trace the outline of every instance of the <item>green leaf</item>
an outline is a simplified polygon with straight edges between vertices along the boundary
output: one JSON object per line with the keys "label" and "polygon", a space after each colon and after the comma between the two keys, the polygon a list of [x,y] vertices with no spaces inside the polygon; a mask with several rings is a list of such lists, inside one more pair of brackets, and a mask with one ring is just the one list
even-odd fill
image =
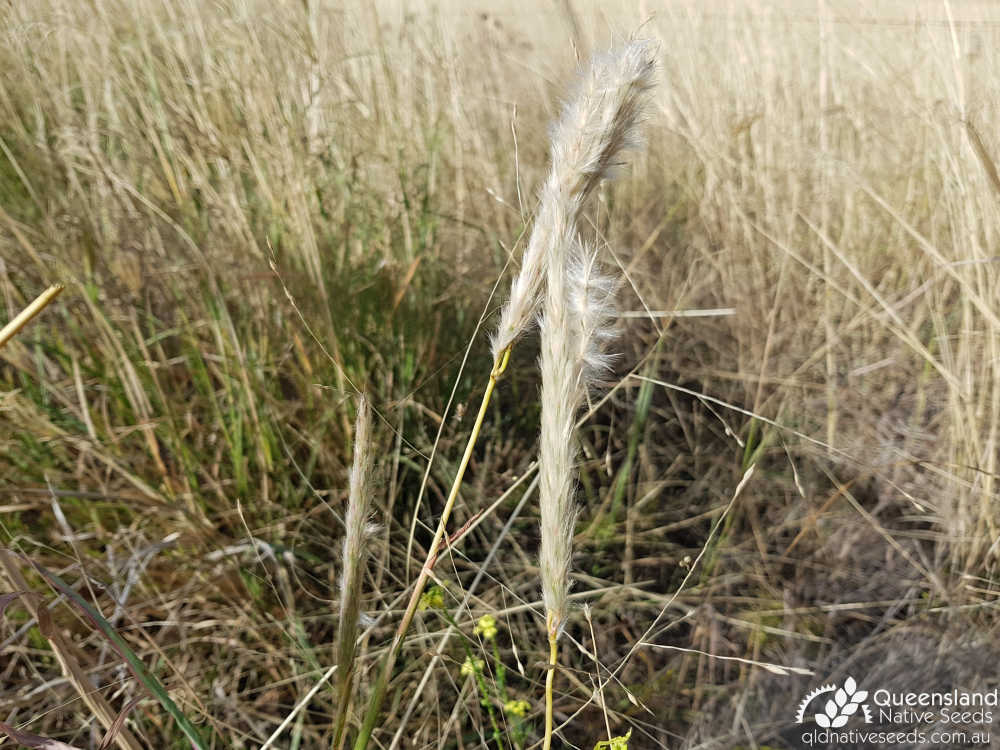
{"label": "green leaf", "polygon": [[126,642],[97,610],[59,577],[36,562],[29,561],[35,569],[61,593],[80,609],[91,622],[111,643],[122,658],[126,661],[136,677],[162,705],[196,750],[207,750],[208,746],[198,730],[173,701],[164,687],[148,670]]}

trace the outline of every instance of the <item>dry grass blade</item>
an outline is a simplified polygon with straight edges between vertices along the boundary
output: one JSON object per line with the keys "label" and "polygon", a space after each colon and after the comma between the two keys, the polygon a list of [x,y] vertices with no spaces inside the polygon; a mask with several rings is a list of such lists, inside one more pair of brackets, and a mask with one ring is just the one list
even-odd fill
{"label": "dry grass blade", "polygon": [[123,730],[127,719],[132,710],[142,702],[143,697],[137,697],[127,703],[121,710],[112,725],[108,730],[104,738],[98,748],[98,750],[108,750],[114,742],[114,738]]}
{"label": "dry grass blade", "polygon": [[41,750],[83,750],[80,748],[72,745],[31,733],[18,730],[4,722],[0,722],[0,732],[6,733],[9,738],[20,744],[30,748],[37,748]]}
{"label": "dry grass blade", "polygon": [[[55,740],[14,728],[8,723],[0,722],[0,731],[4,732],[13,740],[25,746],[42,750],[81,750],[80,748]],[[104,738],[98,747],[98,750],[108,750],[113,744],[117,735],[123,731],[125,722],[133,709],[141,702],[142,698],[136,698],[126,704],[119,713],[107,731]]]}

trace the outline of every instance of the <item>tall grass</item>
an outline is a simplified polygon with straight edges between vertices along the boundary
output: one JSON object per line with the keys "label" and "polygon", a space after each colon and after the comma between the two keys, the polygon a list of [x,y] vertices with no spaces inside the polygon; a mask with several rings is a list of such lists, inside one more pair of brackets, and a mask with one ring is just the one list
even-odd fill
{"label": "tall grass", "polygon": [[[798,700],[720,656],[819,668],[918,622],[923,633],[988,633],[995,594],[997,434],[1000,425],[997,142],[999,11],[981,3],[674,3],[650,17],[645,7],[583,3],[416,11],[404,4],[14,0],[0,19],[0,318],[10,320],[55,279],[67,290],[0,351],[0,543],[45,563],[110,621],[184,714],[237,747],[255,747],[290,715],[288,742],[324,748],[333,742],[338,681],[319,683],[335,656],[340,564],[328,541],[348,502],[354,388],[368,392],[384,423],[373,459],[385,481],[372,501],[382,525],[370,540],[370,586],[360,604],[354,708],[367,705],[415,585],[408,571],[425,567],[452,487],[449,531],[461,530],[423,582],[436,585],[473,650],[472,620],[494,613],[506,691],[530,704],[522,720],[530,743],[544,736],[534,665],[553,663],[537,634],[539,503],[504,491],[533,469],[539,416],[535,337],[523,334],[479,423],[485,439],[465,453],[478,398],[511,340],[537,312],[541,278],[517,279],[506,314],[488,296],[511,260],[532,257],[532,199],[547,185],[547,124],[559,118],[564,85],[581,61],[637,26],[653,43],[660,80],[644,128],[649,146],[615,186],[595,188],[577,226],[622,281],[619,352],[611,383],[579,425],[573,596],[592,604],[594,636],[569,619],[553,713],[578,747],[629,729],[636,747],[676,744],[675,734],[728,746],[753,744],[732,719],[740,711],[756,745],[779,743],[772,707]],[[492,733],[488,712],[459,677],[465,651],[432,609],[415,613],[388,680],[373,740],[470,747]],[[86,745],[91,717],[22,608],[6,610],[0,711],[23,730]],[[92,631],[59,604],[51,614],[109,704],[139,696]],[[128,727],[144,746],[169,747],[181,737],[163,709],[146,701],[130,714]],[[761,468],[717,529],[733,485],[753,463]],[[636,639],[654,621],[659,644],[687,650],[648,649]],[[500,683],[487,652],[486,686]],[[492,356],[480,331],[497,332]]]}
{"label": "tall grass", "polygon": [[521,306],[544,268],[545,287],[541,333],[541,368],[540,505],[541,524],[540,571],[550,657],[546,685],[545,750],[549,750],[553,732],[553,683],[558,654],[558,640],[567,618],[573,538],[576,512],[573,506],[574,464],[577,455],[574,419],[592,382],[605,314],[599,309],[607,301],[595,299],[594,291],[607,291],[607,283],[592,283],[593,255],[580,248],[578,221],[585,199],[622,159],[624,149],[636,142],[636,132],[644,95],[652,84],[653,57],[649,45],[637,42],[591,62],[553,131],[551,169],[542,191],[538,217],[521,271],[504,314],[494,349],[503,343],[525,314],[508,312]]}

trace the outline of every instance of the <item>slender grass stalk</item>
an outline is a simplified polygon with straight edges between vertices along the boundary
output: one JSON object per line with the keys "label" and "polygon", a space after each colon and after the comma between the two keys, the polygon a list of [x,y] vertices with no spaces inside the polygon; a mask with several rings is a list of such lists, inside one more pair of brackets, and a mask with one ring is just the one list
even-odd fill
{"label": "slender grass stalk", "polygon": [[538,210],[519,273],[513,283],[511,295],[500,316],[500,322],[492,340],[493,366],[475,423],[439,521],[435,535],[405,611],[381,667],[354,750],[365,750],[377,721],[393,669],[443,541],[446,528],[496,384],[507,368],[513,345],[530,324],[538,308],[546,266],[555,252],[563,268],[568,247],[575,237],[577,222],[585,201],[602,179],[610,177],[624,148],[634,145],[641,95],[650,87],[653,64],[649,44],[634,41],[619,53],[596,57],[552,134],[552,164],[542,191]]}
{"label": "slender grass stalk", "polygon": [[553,700],[555,669],[558,656],[558,638],[552,634],[549,638],[549,663],[546,676],[545,689],[545,724],[543,750],[550,750],[553,731]]}
{"label": "slender grass stalk", "polygon": [[353,682],[361,598],[361,582],[368,541],[371,535],[368,520],[372,499],[371,479],[373,456],[370,436],[371,428],[371,413],[367,398],[363,394],[359,400],[354,438],[353,464],[349,481],[349,493],[345,523],[345,535],[343,543],[341,597],[337,639],[338,689],[338,702],[334,725],[333,750],[341,750],[344,745],[346,724]]}
{"label": "slender grass stalk", "polygon": [[384,659],[381,671],[375,685],[362,726],[354,746],[355,750],[362,750],[366,748],[379,714],[387,686],[407,632],[415,614],[422,594],[437,557],[447,524],[457,496],[497,382],[506,370],[510,355],[510,346],[500,353],[491,372],[475,422],[450,491],[425,562],[415,583],[413,591],[392,643]]}
{"label": "slender grass stalk", "polygon": [[42,293],[20,313],[5,325],[0,332],[0,347],[2,347],[14,336],[32,319],[39,313],[62,292],[64,288],[62,284],[53,284]]}

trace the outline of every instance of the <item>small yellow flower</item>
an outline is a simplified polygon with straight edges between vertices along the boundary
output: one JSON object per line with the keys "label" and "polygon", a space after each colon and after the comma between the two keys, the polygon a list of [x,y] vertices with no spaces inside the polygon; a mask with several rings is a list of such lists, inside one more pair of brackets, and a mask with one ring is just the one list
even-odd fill
{"label": "small yellow flower", "polygon": [[531,706],[527,700],[512,700],[505,703],[503,709],[505,713],[519,717],[524,717]]}
{"label": "small yellow flower", "polygon": [[495,618],[491,615],[487,614],[480,617],[474,630],[474,635],[480,635],[486,640],[492,640],[496,637],[498,630]]}
{"label": "small yellow flower", "polygon": [[625,735],[612,738],[609,740],[601,741],[596,744],[594,750],[628,750],[628,744],[631,734],[631,728]]}
{"label": "small yellow flower", "polygon": [[465,676],[469,676],[481,673],[484,667],[484,662],[480,659],[472,659],[471,657],[467,657],[461,668],[461,675]]}
{"label": "small yellow flower", "polygon": [[444,599],[444,592],[442,588],[438,586],[434,586],[421,595],[417,608],[419,612],[429,609],[444,609],[445,604]]}

